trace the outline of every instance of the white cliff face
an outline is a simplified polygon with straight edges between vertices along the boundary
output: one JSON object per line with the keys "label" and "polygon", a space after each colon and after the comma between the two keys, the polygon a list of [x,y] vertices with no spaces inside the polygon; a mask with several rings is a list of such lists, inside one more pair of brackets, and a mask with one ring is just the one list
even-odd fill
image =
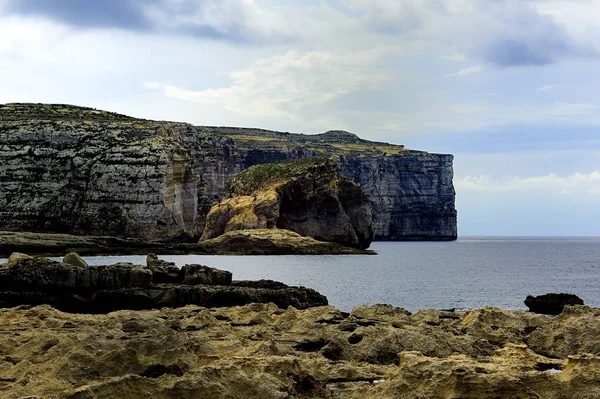
{"label": "white cliff face", "polygon": [[415,153],[411,154],[374,158],[342,157],[339,170],[347,177],[361,184],[373,203],[374,225],[377,239],[403,240],[434,239],[456,239],[457,227],[455,204],[455,193],[452,182],[453,174],[453,155]]}
{"label": "white cliff face", "polygon": [[0,118],[0,229],[9,230],[124,236],[153,238],[162,237],[169,239],[179,236],[195,236],[198,231],[198,174],[188,153],[170,133],[195,130],[188,125],[130,120],[126,118],[99,122],[81,119],[53,119],[46,114],[22,118]]}
{"label": "white cliff face", "polygon": [[[198,238],[204,229],[205,218],[210,208],[221,200],[228,179],[251,165],[307,157],[322,153],[321,149],[302,144],[308,136],[280,134],[283,145],[275,148],[239,146],[229,136],[231,128],[199,128],[187,124],[139,120],[120,115],[78,107],[59,105],[8,104],[0,107],[0,230],[48,232],[129,237],[165,240]],[[412,152],[396,155],[338,155],[340,173],[361,185],[373,203],[375,235],[377,239],[452,239],[456,237],[456,215],[452,182],[452,156]],[[318,140],[361,140],[344,133],[323,135]]]}

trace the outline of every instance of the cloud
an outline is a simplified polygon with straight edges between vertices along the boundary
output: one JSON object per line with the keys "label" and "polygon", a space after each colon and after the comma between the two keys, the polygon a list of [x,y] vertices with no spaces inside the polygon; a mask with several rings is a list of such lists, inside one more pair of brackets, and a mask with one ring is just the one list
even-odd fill
{"label": "cloud", "polygon": [[484,68],[481,64],[476,66],[468,67],[469,68],[464,68],[455,73],[450,74],[445,76],[448,77],[463,77],[481,72]]}
{"label": "cloud", "polygon": [[118,29],[135,31],[184,35],[208,39],[229,41],[239,43],[281,43],[295,40],[295,35],[277,15],[266,11],[258,7],[253,0],[75,0],[5,0],[3,10],[6,15],[16,15],[24,17],[39,17],[55,21],[72,27],[86,29],[95,28]]}
{"label": "cloud", "polygon": [[493,192],[516,192],[546,190],[563,195],[600,195],[600,171],[593,171],[588,173],[576,173],[565,176],[561,176],[554,174],[549,174],[544,176],[526,177],[511,176],[498,178],[494,178],[487,175],[469,175],[463,178],[454,180],[457,190],[463,190]]}
{"label": "cloud", "polygon": [[449,56],[444,56],[440,58],[451,61],[458,62],[463,61],[465,58],[466,57],[462,54],[456,54]]}
{"label": "cloud", "polygon": [[539,91],[547,91],[552,89],[556,87],[555,85],[547,85],[540,87],[536,90]]}
{"label": "cloud", "polygon": [[150,22],[143,13],[143,2],[135,0],[104,0],[100,1],[70,0],[10,0],[5,3],[4,9],[5,13],[27,16],[40,16],[60,22],[79,27],[117,27],[134,30],[144,30],[152,28]]}
{"label": "cloud", "polygon": [[217,105],[232,112],[253,117],[262,117],[300,123],[307,121],[317,126],[320,122],[331,123],[328,113],[322,106],[341,96],[361,89],[379,88],[387,79],[384,73],[378,72],[375,68],[380,58],[388,51],[382,47],[361,51],[312,51],[306,52],[291,50],[283,54],[258,60],[245,69],[229,73],[231,84],[225,87],[192,90],[161,82],[146,82],[144,86],[148,89],[159,89],[168,97],[208,105]]}
{"label": "cloud", "polygon": [[[469,54],[470,58],[475,58],[499,68],[518,66],[536,66],[552,64],[568,57],[578,57],[597,56],[598,50],[595,45],[585,38],[586,34],[578,34],[576,30],[568,29],[563,19],[560,24],[554,10],[564,8],[564,4],[556,4],[554,8],[545,6],[542,11],[538,1],[506,0],[483,1],[477,0],[428,0],[414,1],[409,3],[380,0],[346,0],[346,4],[354,10],[362,11],[361,18],[363,22],[371,31],[389,35],[401,36],[426,43],[445,43],[460,54]],[[596,13],[600,11],[600,6],[596,6]]]}

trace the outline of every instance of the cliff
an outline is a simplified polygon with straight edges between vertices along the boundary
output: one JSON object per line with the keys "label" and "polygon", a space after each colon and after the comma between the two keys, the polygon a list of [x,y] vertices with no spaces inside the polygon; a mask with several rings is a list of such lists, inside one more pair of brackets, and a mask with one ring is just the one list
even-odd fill
{"label": "cliff", "polygon": [[321,155],[337,157],[341,174],[363,186],[372,203],[376,239],[456,239],[456,215],[452,182],[452,156],[407,150],[401,146],[366,141],[346,132],[335,131],[317,135],[290,134],[253,129],[198,127],[183,123],[149,121],[83,107],[40,104],[0,104],[0,230],[137,237],[146,239],[185,240],[197,239],[203,232],[205,217],[210,208],[221,200],[227,181],[241,171],[253,165]]}
{"label": "cliff", "polygon": [[301,235],[319,240],[362,249],[368,248],[373,238],[371,205],[367,196],[359,185],[340,175],[337,171],[337,163],[331,159],[318,157],[283,162],[255,165],[234,176],[229,182],[225,199],[211,208],[207,216],[202,240],[210,239],[231,231],[259,229],[281,229],[293,231]]}

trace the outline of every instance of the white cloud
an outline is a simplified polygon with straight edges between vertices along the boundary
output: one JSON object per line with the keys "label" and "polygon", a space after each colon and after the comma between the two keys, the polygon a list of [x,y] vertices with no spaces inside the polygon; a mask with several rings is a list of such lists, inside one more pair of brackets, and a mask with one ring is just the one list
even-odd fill
{"label": "white cloud", "polygon": [[151,4],[146,9],[147,16],[152,20],[159,29],[193,35],[201,37],[229,40],[236,42],[243,42],[282,43],[296,38],[299,32],[294,31],[294,25],[289,24],[276,13],[260,7],[252,0],[207,0],[201,1],[177,0],[172,2],[167,1]]}
{"label": "white cloud", "polygon": [[161,89],[167,97],[204,104],[221,106],[231,112],[254,117],[259,116],[272,119],[284,119],[291,121],[313,120],[317,122],[328,114],[322,107],[329,102],[345,94],[362,89],[379,88],[387,79],[386,75],[377,71],[376,66],[380,59],[388,50],[382,47],[361,51],[304,51],[291,50],[283,54],[258,60],[245,69],[229,73],[231,84],[225,87],[192,90],[165,83],[148,82],[144,85],[148,89]]}
{"label": "white cloud", "polygon": [[539,91],[547,91],[552,89],[556,87],[556,85],[547,85],[540,87],[536,90]]}
{"label": "white cloud", "polygon": [[[581,13],[574,12],[580,18],[568,19],[555,17],[566,7],[557,0],[548,0],[555,5],[547,7],[539,6],[545,2],[538,1],[505,0],[495,1],[465,0],[423,0],[410,2],[379,0],[346,0],[345,3],[356,12],[361,12],[364,24],[372,31],[395,36],[429,45],[442,45],[445,52],[449,48],[459,54],[468,54],[470,58],[477,58],[486,63],[498,67],[534,65],[546,65],[561,61],[565,58],[576,56],[590,56],[598,53],[598,40],[588,40],[589,36],[598,37],[598,23],[581,18]],[[600,8],[598,0],[586,0],[586,3],[595,3],[586,7],[591,16],[598,15]],[[586,35],[576,21],[586,27],[590,32]]]}
{"label": "white cloud", "polygon": [[456,62],[460,62],[464,60],[465,58],[466,57],[462,54],[454,54],[450,56],[446,56],[440,57],[443,59]]}
{"label": "white cloud", "polygon": [[481,65],[475,65],[477,66],[473,66],[466,68],[461,69],[457,72],[447,75],[445,76],[448,77],[463,77],[475,74],[480,72],[484,70],[484,67]]}

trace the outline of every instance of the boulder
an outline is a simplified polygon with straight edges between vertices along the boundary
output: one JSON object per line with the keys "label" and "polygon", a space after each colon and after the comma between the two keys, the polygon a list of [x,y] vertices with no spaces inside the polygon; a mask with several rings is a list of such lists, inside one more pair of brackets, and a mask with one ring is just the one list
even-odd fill
{"label": "boulder", "polygon": [[549,293],[538,296],[527,296],[524,302],[531,312],[542,314],[557,315],[561,313],[566,305],[582,305],[584,304],[583,300],[574,294],[560,293]]}
{"label": "boulder", "polygon": [[210,285],[231,285],[232,281],[232,273],[230,272],[202,265],[192,264],[190,265],[184,265],[181,270],[183,274],[183,284],[190,285],[197,285],[201,284]]}
{"label": "boulder", "polygon": [[175,263],[162,260],[160,260],[156,254],[152,253],[147,255],[146,265],[152,272],[153,278],[153,282],[157,284],[166,283],[170,283],[177,284],[182,282],[183,277],[180,269]]}
{"label": "boulder", "polygon": [[26,254],[18,252],[13,252],[8,259],[7,264],[6,262],[5,267],[9,268],[16,264],[19,261],[23,259],[30,259],[34,258]]}
{"label": "boulder", "polygon": [[337,173],[337,162],[327,158],[311,158],[271,164],[256,165],[240,173],[229,182],[227,195],[222,202],[212,207],[207,216],[204,232],[201,240],[208,240],[232,231],[261,229],[286,229],[317,240],[336,243],[346,246],[362,249],[368,248],[373,238],[372,212],[370,200],[360,186]]}
{"label": "boulder", "polygon": [[86,268],[89,265],[85,261],[80,255],[75,252],[69,252],[63,259],[63,263],[78,267]]}

